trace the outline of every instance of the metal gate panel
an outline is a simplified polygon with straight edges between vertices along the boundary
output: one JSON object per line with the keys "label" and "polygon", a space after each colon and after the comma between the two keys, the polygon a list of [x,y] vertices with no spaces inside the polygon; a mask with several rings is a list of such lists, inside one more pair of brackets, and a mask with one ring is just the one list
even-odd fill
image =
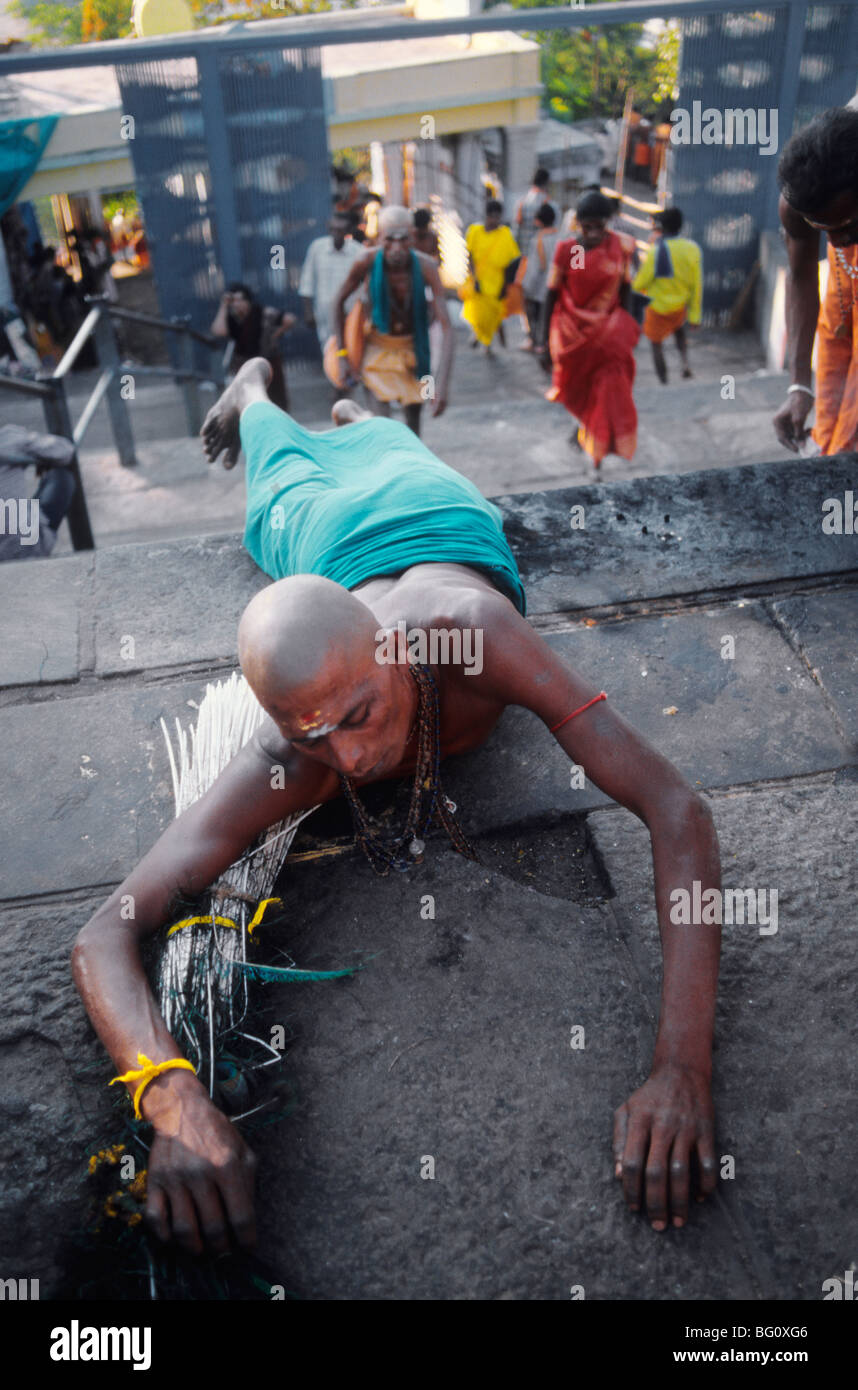
{"label": "metal gate panel", "polygon": [[209,162],[202,117],[197,66],[193,59],[181,59],[116,67],[124,113],[134,118],[133,138],[129,143],[162,317],[189,315],[195,327],[206,330],[214,314],[221,285],[216,223],[209,201]]}
{"label": "metal gate panel", "polygon": [[701,242],[704,256],[704,306],[707,322],[725,321],[757,258],[760,230],[777,227],[777,163],[790,134],[830,106],[843,104],[854,94],[858,72],[858,4],[772,6],[760,10],[696,16],[682,20],[678,107],[689,110],[696,99],[704,108],[764,111],[767,137],[777,120],[777,145],[773,154],[763,154],[761,144],[674,144],[672,151],[672,199],[686,214],[685,234]]}
{"label": "metal gate panel", "polygon": [[[263,301],[294,312],[299,310],[298,284],[302,262],[311,239],[325,233],[331,209],[331,190],[320,54],[318,49],[284,50],[218,58],[217,65],[237,214],[235,228],[243,277]],[[318,358],[316,334],[304,328],[299,314],[300,326],[281,339],[281,353],[289,359]]]}
{"label": "metal gate panel", "polygon": [[[303,49],[220,56],[208,49],[193,58],[116,66],[124,113],[134,118],[134,136],[130,147],[163,317],[189,315],[195,328],[207,330],[226,282],[241,279],[266,303],[294,311],[299,308],[297,288],[303,257],[312,238],[324,232],[330,211],[330,180],[319,49]],[[317,338],[302,325],[281,340],[282,355],[299,360],[318,360]]]}

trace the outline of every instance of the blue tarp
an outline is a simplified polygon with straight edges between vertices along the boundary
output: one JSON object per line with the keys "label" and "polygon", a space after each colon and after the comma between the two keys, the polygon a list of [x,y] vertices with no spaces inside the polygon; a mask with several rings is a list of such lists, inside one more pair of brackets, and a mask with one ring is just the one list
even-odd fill
{"label": "blue tarp", "polygon": [[0,121],[0,217],[11,207],[36,168],[58,120],[56,115]]}

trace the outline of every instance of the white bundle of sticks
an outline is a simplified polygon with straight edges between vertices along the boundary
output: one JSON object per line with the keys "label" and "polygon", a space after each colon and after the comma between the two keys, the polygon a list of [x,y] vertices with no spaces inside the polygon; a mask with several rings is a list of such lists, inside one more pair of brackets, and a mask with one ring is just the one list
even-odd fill
{"label": "white bundle of sticks", "polygon": [[[210,1096],[214,1094],[216,1056],[232,1035],[260,1045],[270,1055],[260,1066],[281,1060],[279,1051],[243,1030],[248,1008],[247,972],[241,966],[246,961],[247,925],[259,901],[268,897],[298,825],[315,807],[273,825],[207,892],[205,904],[193,911],[208,920],[176,930],[164,941],[158,972],[159,1003],[167,1026],[178,1042],[187,1042],[192,1060],[201,1076],[206,1063]],[[264,712],[242,674],[234,671],[230,678],[207,686],[196,723],[187,732],[176,718],[175,749],[163,718],[161,724],[167,744],[177,817],[207,791],[232,758],[247,743],[262,722]],[[231,920],[234,926],[217,925],[217,917]]]}

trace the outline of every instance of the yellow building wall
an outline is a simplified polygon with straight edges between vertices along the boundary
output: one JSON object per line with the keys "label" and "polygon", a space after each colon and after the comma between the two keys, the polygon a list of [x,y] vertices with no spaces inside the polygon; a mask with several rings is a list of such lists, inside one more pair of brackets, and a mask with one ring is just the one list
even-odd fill
{"label": "yellow building wall", "polygon": [[460,106],[434,111],[429,104],[424,104],[420,111],[375,118],[356,117],[329,121],[329,142],[332,149],[367,145],[372,141],[407,141],[421,139],[421,115],[431,115],[435,121],[434,134],[438,137],[450,134],[502,127],[507,127],[539,121],[539,96],[484,103],[478,106]]}

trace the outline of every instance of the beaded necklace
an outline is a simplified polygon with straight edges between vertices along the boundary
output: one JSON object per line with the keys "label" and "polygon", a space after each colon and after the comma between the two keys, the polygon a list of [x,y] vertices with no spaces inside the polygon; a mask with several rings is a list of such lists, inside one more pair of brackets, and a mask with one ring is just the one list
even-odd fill
{"label": "beaded necklace", "polygon": [[[858,280],[858,268],[854,267],[847,261],[842,248],[835,248],[835,273],[839,307],[841,320],[835,331],[835,337],[842,338],[848,336],[850,331],[847,325],[840,273],[841,268],[852,283]],[[850,288],[850,298],[853,311],[855,303],[854,291]]]}
{"label": "beaded necklace", "polygon": [[375,873],[386,877],[391,870],[406,871],[416,862],[421,862],[424,846],[422,839],[436,816],[448,834],[455,848],[466,857],[477,860],[478,856],[453,815],[457,807],[443,792],[440,776],[440,715],[437,687],[433,676],[427,667],[414,663],[409,668],[418,688],[418,708],[416,718],[418,744],[413,786],[404,829],[397,836],[386,835],[368,814],[358,796],[353,780],[340,773],[340,782],[355,825],[355,842],[362,849]]}

